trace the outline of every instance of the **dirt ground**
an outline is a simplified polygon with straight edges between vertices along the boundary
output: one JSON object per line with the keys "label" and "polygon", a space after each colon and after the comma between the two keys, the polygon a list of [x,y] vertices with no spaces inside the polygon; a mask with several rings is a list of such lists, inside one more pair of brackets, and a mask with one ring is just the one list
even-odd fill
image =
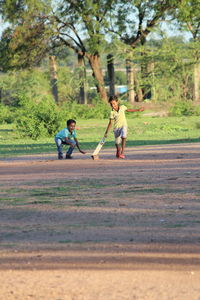
{"label": "dirt ground", "polygon": [[92,161],[89,153],[84,156],[78,153],[74,153],[74,159],[58,161],[55,154],[24,156],[0,160],[0,283],[0,299],[5,300],[19,299],[54,300],[170,300],[200,300],[200,144],[190,144],[147,146],[127,148],[126,160],[119,160],[114,157],[114,149],[103,149],[99,161]]}

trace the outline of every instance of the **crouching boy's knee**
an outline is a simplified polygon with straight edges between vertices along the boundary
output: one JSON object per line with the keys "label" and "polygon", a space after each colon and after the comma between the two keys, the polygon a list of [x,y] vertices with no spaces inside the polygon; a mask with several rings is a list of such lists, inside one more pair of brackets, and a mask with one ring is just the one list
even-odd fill
{"label": "crouching boy's knee", "polygon": [[75,148],[76,144],[76,142],[75,141],[71,141],[72,147]]}

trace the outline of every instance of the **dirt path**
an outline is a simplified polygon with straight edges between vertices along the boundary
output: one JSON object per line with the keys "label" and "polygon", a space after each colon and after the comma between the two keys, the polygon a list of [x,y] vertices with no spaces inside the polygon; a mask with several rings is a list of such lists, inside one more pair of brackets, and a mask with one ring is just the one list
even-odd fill
{"label": "dirt path", "polygon": [[0,274],[1,278],[0,299],[5,300],[21,299],[72,300],[109,300],[113,299],[140,300],[200,300],[200,220],[199,216],[200,202],[200,144],[183,144],[179,145],[147,146],[127,149],[127,157],[125,161],[114,159],[114,150],[103,149],[100,161],[92,161],[89,154],[85,156],[75,154],[72,161],[58,161],[54,155],[23,156],[0,161]]}

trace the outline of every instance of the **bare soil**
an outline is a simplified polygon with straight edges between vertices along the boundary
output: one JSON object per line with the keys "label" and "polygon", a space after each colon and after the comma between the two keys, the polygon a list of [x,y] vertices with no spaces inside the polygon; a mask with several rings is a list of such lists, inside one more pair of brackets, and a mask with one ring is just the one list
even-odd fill
{"label": "bare soil", "polygon": [[75,152],[73,160],[57,160],[55,154],[45,155],[24,156],[0,160],[0,275],[1,279],[0,296],[1,300],[25,299],[66,300],[135,300],[200,300],[200,144],[190,144],[148,146],[127,148],[126,160],[115,159],[114,149],[102,149],[99,161],[92,161],[90,152],[84,156]]}

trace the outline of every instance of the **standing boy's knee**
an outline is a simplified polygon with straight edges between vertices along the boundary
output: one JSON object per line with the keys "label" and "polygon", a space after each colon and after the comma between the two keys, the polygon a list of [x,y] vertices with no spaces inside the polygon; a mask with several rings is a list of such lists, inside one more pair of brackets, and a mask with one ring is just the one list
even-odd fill
{"label": "standing boy's knee", "polygon": [[120,136],[116,138],[115,139],[115,143],[116,145],[120,145],[121,143],[121,137]]}

